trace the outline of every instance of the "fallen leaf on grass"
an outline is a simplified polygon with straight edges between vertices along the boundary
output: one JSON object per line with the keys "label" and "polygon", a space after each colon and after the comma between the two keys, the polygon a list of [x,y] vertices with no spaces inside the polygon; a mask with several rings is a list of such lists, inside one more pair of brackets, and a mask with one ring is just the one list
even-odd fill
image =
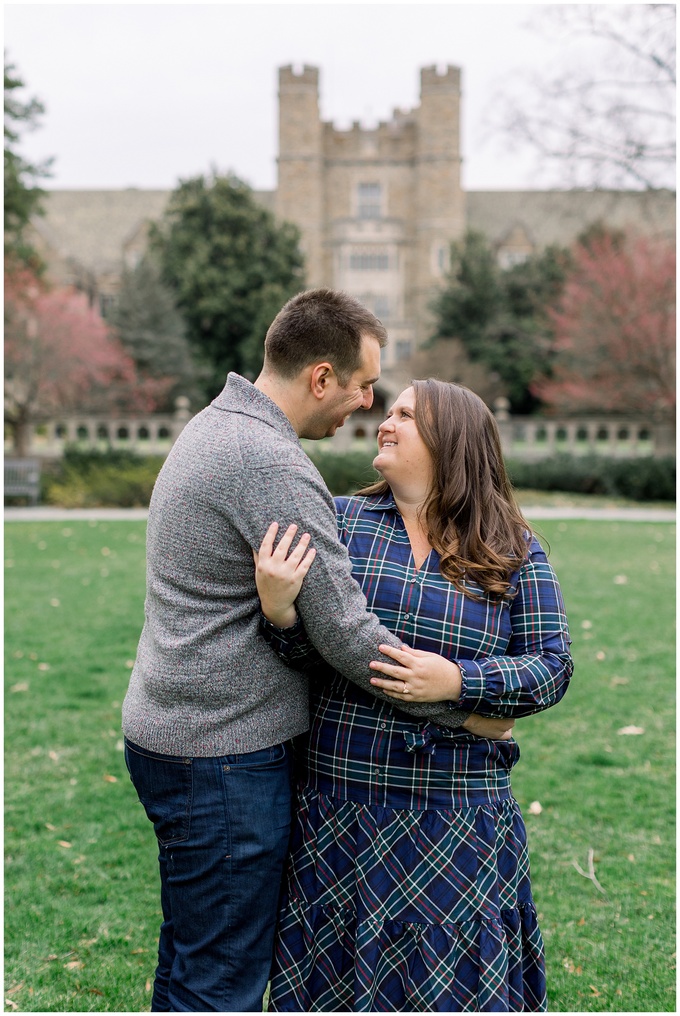
{"label": "fallen leaf on grass", "polygon": [[89,993],[104,997],[104,993],[100,991],[97,989],[89,989]]}
{"label": "fallen leaf on grass", "polygon": [[10,1007],[12,1011],[14,1011],[18,1010],[18,1004],[11,999],[7,998],[5,1000],[5,1005],[9,1006]]}
{"label": "fallen leaf on grass", "polygon": [[24,987],[24,982],[20,982],[20,983],[6,992],[7,995],[11,995],[15,994],[19,991]]}
{"label": "fallen leaf on grass", "polygon": [[45,823],[45,827],[50,831],[56,831],[56,827],[50,823]]}
{"label": "fallen leaf on grass", "polygon": [[614,584],[621,585],[628,583],[628,577],[625,575],[616,575],[613,580]]}
{"label": "fallen leaf on grass", "polygon": [[82,961],[74,960],[64,964],[64,969],[83,969],[85,965]]}
{"label": "fallen leaf on grass", "polygon": [[627,855],[627,859],[631,862],[635,862],[635,858],[634,854],[630,853],[632,854]]}
{"label": "fallen leaf on grass", "polygon": [[64,840],[61,840],[57,841],[60,846],[67,849],[72,847],[72,843],[69,842]]}
{"label": "fallen leaf on grass", "polygon": [[148,978],[145,984],[145,990],[147,993],[151,991],[151,983],[149,979]]}
{"label": "fallen leaf on grass", "polygon": [[104,775],[103,779],[108,782],[114,783],[118,782],[118,780],[115,776],[106,774],[107,775]]}
{"label": "fallen leaf on grass", "polygon": [[641,735],[645,732],[644,728],[633,725],[631,725],[619,729],[617,732],[620,735]]}
{"label": "fallen leaf on grass", "polygon": [[29,682],[20,682],[11,687],[10,691],[13,693],[25,692],[29,690]]}
{"label": "fallen leaf on grass", "polygon": [[617,676],[612,676],[610,683],[610,687],[614,687],[623,685],[627,685],[630,683],[628,678]]}
{"label": "fallen leaf on grass", "polygon": [[543,809],[541,804],[537,801],[533,801],[529,806],[528,813],[533,815],[537,815],[541,814]]}
{"label": "fallen leaf on grass", "polygon": [[149,950],[145,948],[139,948],[131,951],[131,955],[137,955],[145,953],[147,953]]}
{"label": "fallen leaf on grass", "polygon": [[594,996],[599,997],[600,997],[601,993],[595,986],[591,985],[589,985],[590,988],[593,993]]}
{"label": "fallen leaf on grass", "polygon": [[596,660],[601,662],[602,661],[606,659],[606,654],[605,652],[600,650],[596,653],[595,658]]}

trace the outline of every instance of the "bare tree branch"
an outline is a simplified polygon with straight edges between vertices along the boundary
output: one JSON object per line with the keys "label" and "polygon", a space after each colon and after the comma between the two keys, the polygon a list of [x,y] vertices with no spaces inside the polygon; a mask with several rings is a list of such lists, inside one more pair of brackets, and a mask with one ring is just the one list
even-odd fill
{"label": "bare tree branch", "polygon": [[539,157],[544,175],[551,167],[563,185],[619,187],[675,188],[675,6],[666,4],[598,5],[559,5],[545,9],[532,26],[546,35],[560,38],[564,62],[541,78],[518,75],[495,101],[491,117],[492,129],[515,149],[531,147]]}

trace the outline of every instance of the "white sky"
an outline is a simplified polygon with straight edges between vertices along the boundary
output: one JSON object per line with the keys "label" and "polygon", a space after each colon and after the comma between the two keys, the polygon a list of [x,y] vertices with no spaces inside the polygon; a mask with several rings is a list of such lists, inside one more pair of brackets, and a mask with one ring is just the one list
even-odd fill
{"label": "white sky", "polygon": [[464,186],[469,190],[528,188],[560,181],[537,176],[533,154],[507,153],[503,138],[488,136],[488,116],[503,84],[530,70],[548,72],[560,58],[560,39],[548,40],[534,28],[545,5],[478,4],[25,4],[4,4],[5,52],[26,84],[25,96],[38,96],[47,108],[39,129],[23,138],[20,149],[29,160],[55,156],[52,178],[43,185],[48,188],[172,188],[180,179],[209,172],[211,167],[234,172],[256,189],[276,186],[278,66],[307,63],[320,67],[321,117],[343,127],[358,119],[367,127],[390,118],[394,107],[414,107],[419,101],[419,68],[434,64],[452,64],[463,68],[462,142]]}

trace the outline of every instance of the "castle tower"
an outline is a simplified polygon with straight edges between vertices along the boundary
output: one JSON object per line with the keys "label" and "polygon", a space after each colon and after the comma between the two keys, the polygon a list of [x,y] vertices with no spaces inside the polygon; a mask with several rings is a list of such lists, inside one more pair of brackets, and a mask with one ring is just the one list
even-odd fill
{"label": "castle tower", "polygon": [[279,217],[296,223],[302,232],[308,285],[338,287],[356,296],[380,318],[388,329],[389,341],[382,358],[381,385],[399,390],[407,371],[409,358],[431,334],[430,302],[447,271],[450,243],[464,232],[464,205],[460,182],[459,118],[460,106],[460,69],[448,66],[441,75],[434,67],[421,70],[421,105],[413,110],[394,110],[391,120],[366,129],[356,122],[345,131],[319,119],[319,69],[305,66],[299,73],[287,66],[279,70],[280,130],[279,178],[276,209]]}
{"label": "castle tower", "polygon": [[415,229],[414,299],[418,324],[417,344],[423,342],[429,334],[432,319],[428,307],[447,268],[450,243],[463,235],[465,227],[465,207],[460,178],[461,163],[460,148],[460,69],[449,66],[440,74],[435,66],[421,69],[421,102],[417,112],[417,150],[415,164],[415,188],[416,192]]}
{"label": "castle tower", "polygon": [[312,287],[328,284],[324,277],[322,240],[324,231],[323,196],[324,187],[323,170],[323,130],[319,113],[319,70],[306,65],[298,74],[292,66],[279,68],[279,147],[276,210],[279,219],[295,222],[302,232],[302,248],[305,255],[307,284]]}

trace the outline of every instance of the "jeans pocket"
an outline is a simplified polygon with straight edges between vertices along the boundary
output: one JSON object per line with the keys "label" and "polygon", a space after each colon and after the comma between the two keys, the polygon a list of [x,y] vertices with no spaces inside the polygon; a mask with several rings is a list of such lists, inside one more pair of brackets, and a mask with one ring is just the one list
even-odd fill
{"label": "jeans pocket", "polygon": [[180,757],[158,756],[126,741],[125,750],[125,760],[134,787],[149,819],[153,824],[159,844],[164,846],[185,841],[189,837],[193,790],[193,768],[191,760]]}
{"label": "jeans pocket", "polygon": [[270,747],[252,752],[235,755],[229,755],[225,757],[227,763],[232,767],[254,769],[275,768],[286,762],[287,754],[286,744],[277,744]]}

